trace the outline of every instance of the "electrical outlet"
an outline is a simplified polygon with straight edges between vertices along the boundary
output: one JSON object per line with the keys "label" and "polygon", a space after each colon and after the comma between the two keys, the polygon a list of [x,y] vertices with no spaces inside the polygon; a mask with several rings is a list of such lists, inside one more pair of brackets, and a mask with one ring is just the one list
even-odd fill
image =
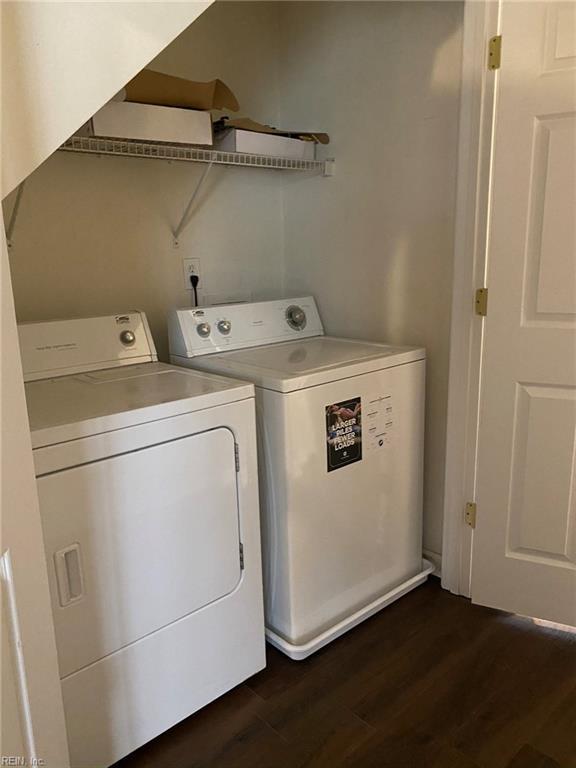
{"label": "electrical outlet", "polygon": [[191,276],[195,275],[200,279],[200,259],[196,258],[184,258],[183,261],[183,271],[184,275],[185,287],[188,290],[192,290],[192,285],[190,281]]}

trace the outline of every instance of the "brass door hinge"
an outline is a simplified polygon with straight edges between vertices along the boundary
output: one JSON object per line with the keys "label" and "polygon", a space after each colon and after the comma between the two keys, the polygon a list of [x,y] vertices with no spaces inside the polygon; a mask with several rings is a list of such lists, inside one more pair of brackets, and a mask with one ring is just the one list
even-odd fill
{"label": "brass door hinge", "polygon": [[475,293],[475,314],[482,316],[487,316],[488,296],[488,288],[478,288]]}
{"label": "brass door hinge", "polygon": [[498,35],[493,37],[489,40],[488,53],[488,70],[496,70],[500,68],[501,64],[501,56],[502,36]]}
{"label": "brass door hinge", "polygon": [[465,521],[469,527],[475,529],[476,525],[477,506],[475,502],[467,502],[465,510]]}

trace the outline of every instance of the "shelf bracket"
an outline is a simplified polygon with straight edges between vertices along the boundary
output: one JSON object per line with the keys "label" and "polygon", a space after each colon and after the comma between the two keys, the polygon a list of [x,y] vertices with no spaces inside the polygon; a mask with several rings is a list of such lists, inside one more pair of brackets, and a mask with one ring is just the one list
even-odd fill
{"label": "shelf bracket", "polygon": [[9,249],[12,246],[12,238],[15,228],[20,206],[24,189],[25,181],[22,181],[17,189],[15,201],[9,219],[6,229],[6,238]]}
{"label": "shelf bracket", "polygon": [[333,177],[335,170],[335,158],[327,158],[324,162],[323,177]]}
{"label": "shelf bracket", "polygon": [[174,245],[176,248],[179,244],[179,237],[184,230],[188,223],[188,219],[190,212],[209,173],[213,165],[213,162],[209,162],[206,166],[193,192],[181,218],[179,223],[173,231]]}

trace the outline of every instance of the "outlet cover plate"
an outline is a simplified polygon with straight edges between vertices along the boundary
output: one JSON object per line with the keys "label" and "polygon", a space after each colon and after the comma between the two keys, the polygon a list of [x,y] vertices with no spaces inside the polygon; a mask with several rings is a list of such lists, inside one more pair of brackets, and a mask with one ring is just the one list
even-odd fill
{"label": "outlet cover plate", "polygon": [[184,258],[183,261],[183,273],[185,286],[184,286],[186,290],[192,290],[192,286],[190,281],[190,277],[194,275],[198,276],[200,279],[200,259],[196,258]]}

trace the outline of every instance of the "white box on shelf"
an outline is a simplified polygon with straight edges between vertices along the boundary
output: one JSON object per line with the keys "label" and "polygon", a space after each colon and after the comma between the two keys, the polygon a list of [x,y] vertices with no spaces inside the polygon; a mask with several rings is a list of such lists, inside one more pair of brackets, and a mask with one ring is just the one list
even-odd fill
{"label": "white box on shelf", "polygon": [[296,159],[315,160],[315,142],[302,140],[288,137],[233,128],[229,128],[215,136],[215,148],[224,151],[231,151],[252,154],[266,155]]}
{"label": "white box on shelf", "polygon": [[212,145],[212,125],[210,112],[126,102],[112,102],[107,104],[93,116],[91,120],[82,127],[78,134],[83,135],[150,141],[208,145]]}

